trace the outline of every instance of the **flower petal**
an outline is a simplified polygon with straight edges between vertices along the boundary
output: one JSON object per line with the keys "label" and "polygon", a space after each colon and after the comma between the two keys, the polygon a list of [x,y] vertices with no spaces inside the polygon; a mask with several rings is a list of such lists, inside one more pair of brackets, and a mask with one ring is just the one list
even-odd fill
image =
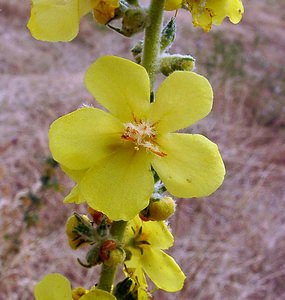
{"label": "flower petal", "polygon": [[228,1],[227,13],[229,17],[231,22],[234,24],[235,24],[239,23],[241,19],[244,12],[244,8],[242,3],[241,0],[231,0],[233,1]]}
{"label": "flower petal", "polygon": [[168,11],[174,10],[178,10],[177,9],[181,8],[183,1],[184,0],[166,0],[164,9]]}
{"label": "flower petal", "polygon": [[154,168],[157,172],[169,192],[175,196],[184,198],[193,197],[204,197],[209,195],[215,191],[223,182],[225,171],[224,165],[216,144],[213,143],[202,135],[179,134],[173,133],[161,137],[160,144],[163,152],[167,153],[167,156],[162,158],[154,157],[152,163]]}
{"label": "flower petal", "polygon": [[[156,247],[160,249],[168,249],[173,245],[174,239],[165,222],[150,221],[146,222],[142,221],[139,216],[137,216],[129,222],[127,227],[125,231],[125,243],[133,239],[136,234],[141,230],[142,230],[143,235],[149,243],[150,243],[151,247]],[[159,236],[159,239],[156,238]]]}
{"label": "flower petal", "polygon": [[70,283],[63,275],[56,273],[52,273],[54,274],[49,274],[44,277],[35,287],[34,291],[35,299],[38,300],[70,300],[72,299],[72,295]]}
{"label": "flower petal", "polygon": [[155,247],[161,249],[167,249],[169,248],[173,245],[174,239],[165,222],[147,221],[149,222],[142,222],[143,226],[142,232],[147,236],[147,241],[150,243],[151,247]]}
{"label": "flower petal", "polygon": [[213,97],[212,89],[207,79],[195,73],[182,71],[183,72],[175,72],[165,79],[159,88],[156,94],[156,101],[151,106],[150,115],[150,119],[153,123],[157,122],[156,129],[158,133],[162,133],[174,131],[191,125],[206,116],[210,111],[212,107]]}
{"label": "flower petal", "polygon": [[80,18],[79,13],[79,7],[78,0],[69,0],[65,1],[51,0],[32,0],[31,16],[27,26],[30,30],[33,37],[39,40],[55,42],[60,41],[69,41],[73,39],[77,34],[79,29],[79,22]]}
{"label": "flower petal", "polygon": [[99,0],[80,0],[79,3],[79,14],[81,18],[83,16],[89,12],[91,12],[94,7],[94,6],[98,4]]}
{"label": "flower petal", "polygon": [[223,22],[224,18],[228,16],[230,19],[232,23],[236,24],[241,20],[244,10],[242,2],[239,0],[208,0],[205,9],[205,11],[212,11],[213,24],[219,25]]}
{"label": "flower petal", "polygon": [[210,31],[212,24],[219,25],[223,22],[224,18],[228,16],[233,24],[237,24],[241,20],[244,9],[241,0],[205,0],[207,1],[186,0],[188,4],[189,9],[192,14],[192,21],[195,27],[196,26],[202,27],[205,31]]}
{"label": "flower petal", "polygon": [[76,182],[79,182],[84,176],[87,170],[86,169],[82,170],[72,170],[62,165],[60,165],[60,167],[63,171],[65,173],[73,180]]}
{"label": "flower petal", "polygon": [[70,192],[64,199],[64,203],[71,203],[80,204],[84,202],[85,201],[83,197],[80,192],[79,186],[77,183]]}
{"label": "flower petal", "polygon": [[98,59],[87,71],[85,75],[85,84],[87,88],[101,105],[107,108],[111,113],[125,122],[132,120],[134,116],[137,118],[143,118],[149,106],[150,89],[149,84],[149,78],[147,72],[143,67],[128,60],[122,58],[111,56],[105,56]]}
{"label": "flower petal", "polygon": [[49,133],[49,146],[55,160],[72,170],[82,170],[90,167],[97,161],[115,151],[116,143],[120,141],[120,136],[123,131],[123,126],[118,120],[107,113],[95,108],[85,107],[64,116],[56,120],[51,126]]}
{"label": "flower petal", "polygon": [[103,300],[116,300],[116,298],[114,296],[107,292],[99,289],[94,289],[96,290],[93,290],[84,295],[85,296],[80,297],[80,300],[94,300],[98,299]]}
{"label": "flower petal", "polygon": [[142,265],[144,270],[148,276],[155,284],[159,288],[169,292],[173,292],[181,290],[183,287],[184,281],[186,277],[172,257],[160,250],[154,249],[150,247],[145,250],[141,260]]}
{"label": "flower petal", "polygon": [[[77,183],[70,192],[64,199],[64,203],[71,203],[80,204],[84,202],[85,201],[80,192],[79,186]],[[62,165],[60,165],[61,169],[72,179],[76,182],[79,183],[86,173],[87,170],[71,170]]]}
{"label": "flower petal", "polygon": [[112,19],[113,19],[115,15],[115,11],[120,5],[119,0],[100,0],[96,5],[93,10],[93,15],[96,21],[101,24],[105,25],[106,24]]}
{"label": "flower petal", "polygon": [[107,215],[111,220],[129,220],[133,218],[143,209],[148,205],[149,199],[153,190],[153,178],[150,166],[150,154],[143,150],[137,151],[130,147],[125,147],[116,153],[102,160],[86,173],[86,175],[79,184],[81,192],[85,198],[89,206],[96,210],[100,211]]}

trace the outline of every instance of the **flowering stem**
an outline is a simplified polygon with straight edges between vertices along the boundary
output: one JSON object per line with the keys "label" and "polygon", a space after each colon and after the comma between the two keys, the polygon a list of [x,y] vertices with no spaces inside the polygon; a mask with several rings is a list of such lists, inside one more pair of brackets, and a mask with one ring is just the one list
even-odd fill
{"label": "flowering stem", "polygon": [[[160,50],[160,37],[165,0],[151,0],[149,11],[149,21],[145,31],[145,35],[143,55],[143,60],[142,64],[148,72],[150,80],[151,88],[151,92],[153,89],[153,85],[154,85],[156,69],[158,57]],[[113,283],[117,270],[117,266],[108,266],[103,264],[98,285],[98,288],[109,292],[111,291]],[[114,221],[111,228],[111,233],[115,240],[120,243],[122,241],[127,222],[123,221]]]}
{"label": "flowering stem", "polygon": [[146,27],[145,34],[143,56],[142,64],[148,72],[150,78],[151,90],[152,92],[155,79],[156,68],[157,66],[158,57],[160,50],[160,36],[163,16],[163,12],[165,0],[151,0],[149,11],[149,21]]}
{"label": "flowering stem", "polygon": [[[111,291],[113,283],[117,270],[117,266],[108,266],[104,264],[102,266],[99,282],[98,284],[98,288],[106,291],[109,292]],[[122,241],[127,223],[126,221],[115,221],[112,223],[111,232],[112,236],[118,243],[123,242]]]}

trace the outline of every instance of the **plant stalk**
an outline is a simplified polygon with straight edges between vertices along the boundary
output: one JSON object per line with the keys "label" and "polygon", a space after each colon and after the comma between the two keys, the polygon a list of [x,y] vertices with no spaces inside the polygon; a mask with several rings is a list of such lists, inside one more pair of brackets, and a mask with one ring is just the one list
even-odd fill
{"label": "plant stalk", "polygon": [[[104,290],[108,292],[112,292],[111,291],[113,284],[117,271],[117,266],[108,266],[103,264],[102,267],[99,281],[98,285],[98,289],[100,289]],[[125,229],[128,222],[126,221],[115,221],[112,223],[111,232],[112,236],[118,243],[122,242],[124,234]]]}
{"label": "plant stalk", "polygon": [[151,92],[153,89],[155,78],[156,70],[157,68],[158,58],[160,51],[160,37],[164,10],[165,0],[151,0],[150,6],[149,8],[148,23],[145,30],[145,34],[143,55],[142,64],[148,72],[150,80]]}

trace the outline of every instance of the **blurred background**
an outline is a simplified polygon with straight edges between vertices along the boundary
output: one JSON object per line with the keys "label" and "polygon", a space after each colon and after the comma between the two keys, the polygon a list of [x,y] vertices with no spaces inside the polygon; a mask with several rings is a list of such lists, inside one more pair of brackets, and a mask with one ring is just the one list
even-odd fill
{"label": "blurred background", "polygon": [[[179,263],[187,276],[184,289],[178,293],[170,294],[156,291],[154,299],[222,300],[226,299],[273,300],[285,299],[285,66],[285,2],[276,0],[244,0],[245,14],[240,24],[235,26],[227,21],[207,34],[192,26],[190,13],[179,10],[177,21],[178,26],[177,39],[170,53],[192,54],[196,59],[196,71],[209,79],[214,89],[215,100],[212,114],[187,131],[203,134],[218,144],[227,168],[227,175],[223,186],[210,197],[203,199],[177,199],[177,214],[169,220],[175,239],[175,246],[169,251]],[[80,34],[72,43],[45,43],[34,40],[26,27],[29,16],[29,1],[0,0],[0,229],[0,300],[33,300],[32,292],[35,284],[47,273],[58,272],[68,277],[74,286],[84,285],[88,287],[96,282],[98,269],[83,269],[76,261],[76,257],[84,258],[84,250],[75,252],[69,249],[64,232],[65,221],[73,211],[84,212],[86,208],[63,204],[62,199],[73,185],[48,158],[47,135],[49,125],[54,119],[79,107],[84,103],[95,103],[83,84],[83,76],[88,66],[100,55],[111,54],[131,58],[129,50],[140,37],[128,39],[92,22],[92,17],[86,17],[82,20]]]}

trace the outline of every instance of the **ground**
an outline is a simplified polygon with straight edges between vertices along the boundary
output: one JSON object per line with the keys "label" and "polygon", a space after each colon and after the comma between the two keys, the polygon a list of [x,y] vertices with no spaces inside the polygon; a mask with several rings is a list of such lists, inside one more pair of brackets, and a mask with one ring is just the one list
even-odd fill
{"label": "ground", "polygon": [[[178,12],[178,37],[171,51],[191,54],[197,59],[196,71],[208,77],[214,88],[215,100],[213,112],[204,120],[188,130],[202,133],[218,144],[226,165],[227,175],[223,186],[210,197],[203,199],[177,199],[177,214],[169,221],[176,241],[170,252],[180,264],[187,277],[184,288],[180,293],[170,294],[155,292],[155,299],[189,299],[202,300],[214,299],[285,300],[285,220],[284,216],[285,204],[285,71],[284,62],[285,40],[285,2],[271,0],[251,0],[244,3],[246,12],[240,25],[225,24],[206,34],[191,25],[191,16],[186,12]],[[62,199],[73,184],[63,175],[56,170],[62,188],[58,191],[50,190],[42,192],[39,204],[32,208],[32,216],[38,218],[38,222],[28,228],[27,209],[31,205],[20,197],[29,191],[38,192],[40,178],[46,167],[45,160],[49,155],[47,136],[49,125],[56,118],[79,107],[85,103],[95,103],[84,87],[82,79],[87,68],[98,56],[112,54],[130,58],[129,50],[136,40],[124,38],[92,22],[88,17],[83,20],[79,36],[71,43],[52,44],[35,41],[30,35],[26,27],[29,14],[29,1],[0,0],[0,180],[1,241],[0,246],[0,300],[31,300],[34,284],[48,272],[60,272],[69,278],[75,286],[83,284],[87,286],[96,283],[96,270],[85,270],[76,263],[76,257],[83,257],[83,253],[69,250],[64,233],[64,223],[73,210],[84,211],[84,208],[62,205]]]}

